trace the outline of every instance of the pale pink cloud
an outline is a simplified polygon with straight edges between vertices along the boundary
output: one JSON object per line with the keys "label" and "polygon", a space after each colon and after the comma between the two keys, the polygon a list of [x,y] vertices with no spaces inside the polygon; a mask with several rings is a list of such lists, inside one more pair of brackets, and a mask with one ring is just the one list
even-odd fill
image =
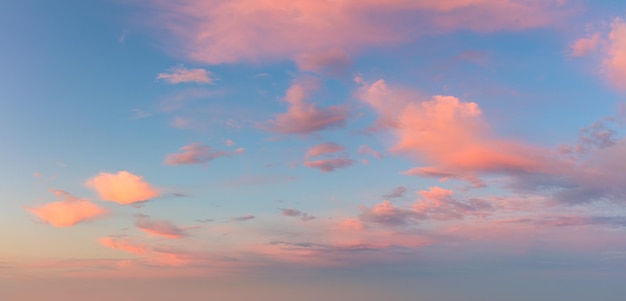
{"label": "pale pink cloud", "polygon": [[344,168],[351,166],[354,162],[354,161],[348,158],[335,158],[331,159],[323,159],[311,161],[304,161],[304,165],[311,168],[315,168],[319,169],[323,172],[332,172],[337,169]]}
{"label": "pale pink cloud", "polygon": [[297,134],[304,135],[331,128],[343,126],[348,118],[348,113],[345,108],[338,106],[332,106],[324,108],[320,108],[316,104],[308,102],[306,100],[317,87],[317,83],[312,80],[300,80],[292,85],[288,90],[284,99],[289,105],[288,112],[276,115],[274,119],[269,121],[266,127],[268,130],[282,134]]}
{"label": "pale pink cloud", "polygon": [[615,87],[626,90],[626,21],[620,18],[616,18],[613,22],[611,26],[612,29],[609,35],[608,40],[609,47],[607,51],[606,58],[603,63],[604,67],[606,70],[608,78]]}
{"label": "pale pink cloud", "polygon": [[88,200],[75,197],[64,191],[55,191],[55,196],[63,198],[63,200],[47,204],[37,207],[26,207],[27,210],[43,221],[56,227],[67,227],[72,226],[78,223],[94,219],[99,217],[107,213],[107,210],[101,208]]}
{"label": "pale pink cloud", "polygon": [[411,90],[388,87],[384,80],[380,80],[370,85],[364,84],[358,95],[361,100],[373,107],[379,115],[379,124],[384,124],[396,137],[395,144],[389,148],[392,153],[404,154],[432,166],[422,166],[408,172],[409,174],[432,175],[445,178],[458,178],[468,180],[476,185],[481,184],[476,175],[482,173],[515,173],[546,172],[558,166],[559,161],[554,159],[556,152],[520,143],[516,141],[495,138],[485,120],[477,103],[464,101],[452,96],[435,96],[428,99]]}
{"label": "pale pink cloud", "polygon": [[307,152],[305,156],[305,158],[316,157],[318,156],[331,154],[343,151],[345,150],[345,147],[336,143],[332,142],[326,142],[328,143],[324,143],[316,145],[310,148]]}
{"label": "pale pink cloud", "polygon": [[[521,30],[549,26],[559,23],[572,12],[562,0],[462,0],[446,1],[424,0],[366,0],[328,1],[306,0],[295,1],[287,0],[183,0],[179,1],[146,1],[152,8],[155,26],[170,33],[171,52],[195,61],[211,64],[229,63],[244,61],[279,60],[295,58],[301,69],[317,71],[320,65],[327,65],[329,61],[344,61],[340,54],[357,52],[367,47],[401,43],[426,34],[438,34],[458,30],[469,30],[481,32],[491,32],[505,30]],[[159,38],[163,37],[163,30],[158,30]]]}
{"label": "pale pink cloud", "polygon": [[113,249],[122,250],[130,253],[137,254],[145,254],[150,250],[144,245],[135,243],[127,239],[122,239],[111,237],[105,237],[100,239],[99,238],[99,243],[109,248]]}
{"label": "pale pink cloud", "polygon": [[579,39],[572,44],[571,49],[571,55],[576,57],[580,56],[584,56],[589,54],[597,50],[601,42],[601,38],[599,33],[594,33],[591,37],[583,38]]}
{"label": "pale pink cloud", "polygon": [[379,152],[375,150],[368,145],[361,145],[358,150],[358,153],[361,154],[365,155],[365,154],[373,156],[378,159],[382,159],[382,154]]}
{"label": "pale pink cloud", "polygon": [[165,157],[164,164],[169,165],[182,165],[205,164],[220,157],[231,156],[244,153],[246,149],[242,148],[239,148],[234,151],[220,151],[199,143],[193,143],[188,145],[187,145],[180,148],[181,152],[168,155]]}
{"label": "pale pink cloud", "polygon": [[95,190],[99,195],[102,200],[112,201],[123,205],[136,203],[138,202],[147,201],[160,195],[157,189],[147,182],[141,177],[133,174],[127,171],[121,171],[116,174],[106,173],[104,172],[86,181],[86,186]]}
{"label": "pale pink cloud", "polygon": [[210,84],[214,84],[215,77],[213,73],[204,69],[200,68],[192,69],[188,69],[182,66],[177,66],[179,67],[174,67],[168,70],[168,72],[158,74],[157,79],[163,80],[171,84],[188,83],[194,82],[195,83]]}
{"label": "pale pink cloud", "polygon": [[136,218],[135,226],[141,230],[152,235],[160,236],[168,238],[181,238],[187,236],[187,234],[185,230],[181,228],[166,220],[153,220],[148,216],[142,215],[138,215]]}

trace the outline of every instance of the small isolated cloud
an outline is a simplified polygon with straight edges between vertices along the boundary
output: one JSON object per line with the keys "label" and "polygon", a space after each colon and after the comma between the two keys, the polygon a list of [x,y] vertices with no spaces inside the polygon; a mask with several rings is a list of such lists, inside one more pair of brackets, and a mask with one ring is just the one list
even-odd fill
{"label": "small isolated cloud", "polygon": [[205,164],[217,158],[222,157],[235,155],[243,153],[246,149],[239,148],[234,151],[220,151],[199,143],[193,143],[188,145],[187,145],[180,148],[181,152],[167,155],[164,161],[164,164],[169,165],[182,165]]}
{"label": "small isolated cloud", "polygon": [[398,186],[393,189],[391,193],[385,195],[382,197],[389,198],[403,198],[407,190],[406,188],[402,186]]}
{"label": "small isolated cloud", "polygon": [[233,217],[231,220],[231,221],[236,222],[242,222],[250,220],[257,218],[256,217],[252,215],[245,215],[247,216]]}
{"label": "small isolated cloud", "polygon": [[317,88],[317,84],[311,80],[303,80],[292,85],[288,90],[285,97],[285,101],[290,105],[286,113],[276,115],[274,119],[269,121],[265,127],[269,131],[276,132],[282,134],[296,134],[305,135],[331,128],[344,126],[349,116],[346,109],[339,106],[333,106],[322,108],[313,103],[307,102],[310,93]]}
{"label": "small isolated cloud", "polygon": [[364,155],[370,155],[378,159],[382,159],[382,157],[381,153],[371,148],[370,146],[366,145],[361,145],[358,150],[358,153]]}
{"label": "small isolated cloud", "polygon": [[332,159],[324,159],[304,162],[304,165],[311,168],[316,168],[323,172],[332,172],[337,169],[344,168],[351,166],[354,162],[354,161],[348,158],[336,158]]}
{"label": "small isolated cloud", "polygon": [[207,70],[200,68],[192,69],[188,69],[182,66],[169,68],[168,72],[158,74],[156,79],[163,80],[171,84],[188,83],[214,84],[215,77],[213,73]]}
{"label": "small isolated cloud", "polygon": [[571,49],[571,55],[575,57],[584,56],[596,51],[600,44],[601,38],[599,33],[594,33],[591,37],[583,38],[579,39],[572,44]]}
{"label": "small isolated cloud", "polygon": [[55,191],[55,196],[63,198],[63,200],[36,207],[27,207],[26,209],[44,222],[52,225],[56,227],[69,227],[81,222],[94,219],[108,212],[104,209],[99,207],[88,200],[75,197],[68,193],[63,191]]}
{"label": "small isolated cloud", "polygon": [[280,209],[282,213],[283,216],[290,217],[298,217],[304,222],[306,222],[315,219],[315,217],[296,209],[288,208],[290,209]]}
{"label": "small isolated cloud", "polygon": [[135,226],[141,230],[145,232],[153,235],[160,236],[168,238],[181,238],[186,236],[187,234],[184,229],[180,228],[168,221],[164,220],[152,220],[149,216],[141,215],[137,215],[136,218]]}
{"label": "small isolated cloud", "polygon": [[324,143],[311,147],[307,152],[305,157],[307,158],[330,154],[340,152],[345,150],[345,147],[333,142],[327,142],[329,143]]}
{"label": "small isolated cloud", "polygon": [[104,172],[86,181],[86,186],[95,190],[99,195],[102,200],[111,201],[124,205],[146,201],[159,196],[159,191],[142,178],[127,171],[121,171],[116,174],[106,173]]}

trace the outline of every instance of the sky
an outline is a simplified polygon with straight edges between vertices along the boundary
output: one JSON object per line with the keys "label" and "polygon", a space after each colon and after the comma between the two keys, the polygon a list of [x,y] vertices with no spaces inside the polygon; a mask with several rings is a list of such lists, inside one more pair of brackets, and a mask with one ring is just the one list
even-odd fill
{"label": "sky", "polygon": [[0,1],[0,299],[25,301],[104,300],[297,300],[430,301],[623,300],[626,273],[626,2],[600,0],[61,0]]}

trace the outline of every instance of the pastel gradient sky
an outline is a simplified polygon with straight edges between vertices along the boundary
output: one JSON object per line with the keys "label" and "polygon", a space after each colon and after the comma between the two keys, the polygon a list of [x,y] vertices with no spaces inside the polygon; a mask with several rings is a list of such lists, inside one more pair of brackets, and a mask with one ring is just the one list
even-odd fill
{"label": "pastel gradient sky", "polygon": [[34,301],[91,300],[97,301],[242,300],[295,300],[430,301],[623,300],[626,290],[626,50],[626,2],[601,0],[25,0],[0,3],[0,300]]}

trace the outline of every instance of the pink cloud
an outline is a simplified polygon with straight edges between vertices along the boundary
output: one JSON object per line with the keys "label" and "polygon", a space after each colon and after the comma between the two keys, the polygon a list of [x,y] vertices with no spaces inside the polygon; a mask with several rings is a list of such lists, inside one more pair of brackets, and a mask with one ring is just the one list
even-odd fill
{"label": "pink cloud", "polygon": [[343,62],[340,52],[354,53],[367,47],[400,43],[413,40],[421,35],[443,33],[458,30],[471,30],[481,32],[491,32],[505,30],[521,30],[558,24],[571,13],[562,0],[461,0],[457,1],[365,0],[331,1],[303,0],[299,1],[281,0],[236,0],[230,1],[208,0],[184,0],[180,1],[147,1],[152,7],[153,17],[160,39],[164,28],[173,40],[168,41],[172,52],[192,60],[209,64],[230,63],[244,61],[278,60],[295,58],[301,69],[317,71],[320,67],[337,60]]}
{"label": "pink cloud", "polygon": [[361,154],[365,155],[365,154],[373,156],[378,159],[382,159],[382,154],[379,152],[371,148],[370,146],[366,145],[361,145],[358,150],[358,153]]}
{"label": "pink cloud", "polygon": [[136,227],[145,232],[153,235],[160,236],[168,238],[181,238],[187,235],[186,230],[182,229],[168,221],[164,220],[154,220],[150,219],[150,217],[142,215],[138,215],[135,224]]}
{"label": "pink cloud", "polygon": [[63,200],[36,207],[27,207],[26,209],[43,221],[56,227],[67,227],[72,226],[78,223],[94,219],[108,212],[106,210],[94,204],[88,200],[75,197],[64,191],[55,191],[55,195],[63,198]]}
{"label": "pink cloud", "polygon": [[417,201],[413,206],[413,211],[423,219],[444,220],[462,219],[468,215],[481,217],[489,215],[494,207],[487,201],[476,199],[471,199],[464,201],[457,200],[452,197],[453,191],[434,186],[428,190],[423,190],[419,192],[422,198]]}
{"label": "pink cloud", "polygon": [[382,124],[393,133],[396,138],[395,144],[389,148],[393,153],[408,155],[417,161],[432,165],[411,170],[407,174],[432,175],[445,178],[459,178],[468,180],[477,185],[481,183],[475,176],[481,173],[513,173],[546,172],[558,166],[558,161],[553,158],[556,153],[548,150],[494,137],[484,119],[478,104],[471,102],[464,102],[454,96],[435,96],[430,99],[426,99],[414,91],[400,88],[389,88],[383,79],[370,85],[364,84],[359,93],[358,97],[373,108],[379,115],[378,124]]}
{"label": "pink cloud", "polygon": [[124,205],[145,201],[159,196],[159,191],[142,178],[127,171],[121,171],[116,174],[106,173],[102,173],[86,181],[86,186],[87,186],[95,190],[103,200],[112,201]]}
{"label": "pink cloud", "polygon": [[182,165],[205,164],[217,158],[222,157],[236,155],[245,152],[245,149],[239,148],[234,151],[219,151],[200,143],[193,143],[179,148],[183,152],[167,155],[164,161],[164,164],[169,165]]}
{"label": "pink cloud", "polygon": [[215,76],[211,72],[201,68],[193,69],[188,69],[184,67],[180,66],[171,68],[168,73],[159,73],[156,78],[163,80],[171,84],[188,83],[193,82],[198,83],[209,84],[213,84]]}
{"label": "pink cloud", "polygon": [[134,243],[127,239],[119,239],[111,237],[105,237],[100,239],[99,238],[99,243],[109,248],[113,249],[122,250],[130,253],[137,254],[146,254],[149,250],[145,245],[139,244]]}
{"label": "pink cloud", "polygon": [[335,158],[333,159],[325,159],[310,161],[304,161],[304,165],[308,167],[320,169],[323,172],[332,172],[337,169],[344,168],[351,166],[354,162],[354,161],[348,158]]}
{"label": "pink cloud", "polygon": [[325,108],[319,108],[316,104],[307,102],[306,100],[311,92],[316,89],[317,83],[311,80],[301,80],[290,87],[286,93],[285,100],[289,105],[288,112],[276,115],[274,119],[269,121],[266,128],[271,131],[283,134],[299,134],[304,135],[330,128],[343,126],[348,118],[348,114],[345,108],[338,106],[332,106]]}
{"label": "pink cloud", "polygon": [[613,85],[620,89],[626,89],[626,22],[622,19],[616,17],[611,26],[612,30],[609,35],[609,47],[607,51],[607,56],[603,63],[609,79]]}
{"label": "pink cloud", "polygon": [[333,142],[327,142],[329,143],[325,143],[319,144],[310,148],[307,152],[305,157],[307,158],[320,156],[323,155],[331,154],[343,151],[345,150],[345,147]]}
{"label": "pink cloud", "polygon": [[601,41],[600,34],[597,33],[587,38],[582,38],[574,42],[571,47],[571,55],[576,57],[580,56],[584,56],[596,51],[599,46]]}

